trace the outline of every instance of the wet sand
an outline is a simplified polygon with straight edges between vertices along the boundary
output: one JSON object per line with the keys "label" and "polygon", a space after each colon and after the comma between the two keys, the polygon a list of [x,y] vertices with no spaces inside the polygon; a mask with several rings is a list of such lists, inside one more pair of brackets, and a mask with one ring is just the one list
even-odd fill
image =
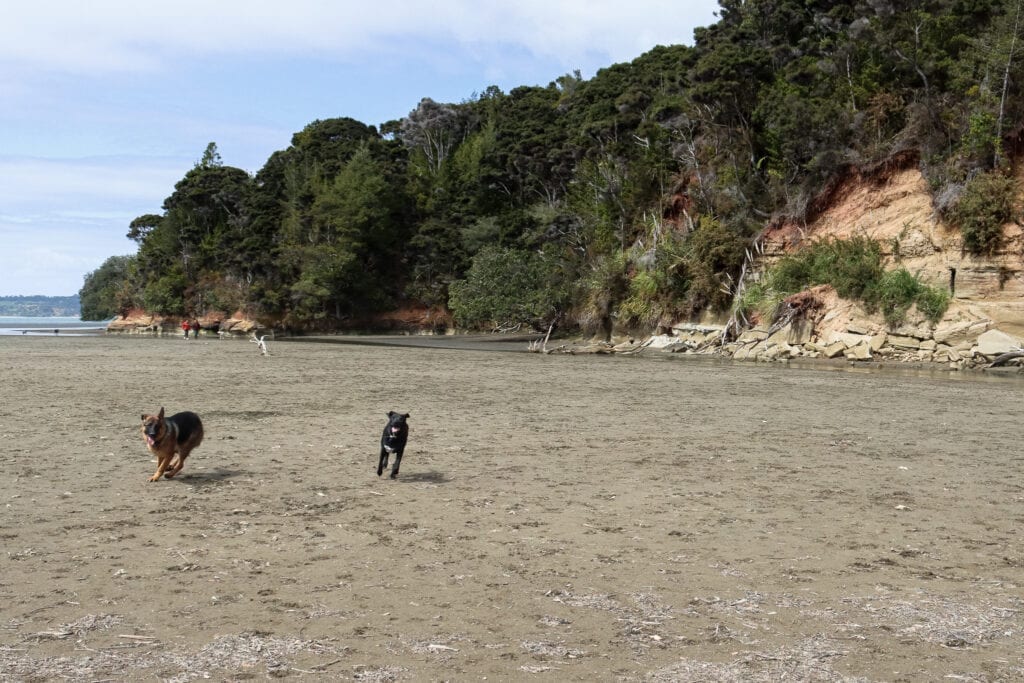
{"label": "wet sand", "polygon": [[[675,356],[578,356],[309,342],[271,342],[268,358],[244,341],[169,338],[0,336],[3,548],[0,558],[0,680],[238,680],[289,677],[308,680],[551,680],[675,681],[738,680],[1000,681],[1024,678],[1024,457],[1020,449],[1021,379],[804,369]],[[146,481],[156,467],[139,434],[139,416],[161,407],[199,412],[207,435],[176,480]],[[375,476],[379,437],[389,409],[411,413],[409,446],[397,481]]]}

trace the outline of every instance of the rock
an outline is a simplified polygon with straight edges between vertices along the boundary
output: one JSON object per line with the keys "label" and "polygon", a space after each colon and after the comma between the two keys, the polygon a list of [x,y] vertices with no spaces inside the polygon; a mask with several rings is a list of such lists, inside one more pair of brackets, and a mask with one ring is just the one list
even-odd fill
{"label": "rock", "polygon": [[737,340],[739,343],[744,343],[763,341],[769,337],[767,333],[764,329],[755,328],[743,332]]}
{"label": "rock", "polygon": [[1012,351],[1017,350],[1021,347],[1021,341],[997,329],[991,329],[980,335],[977,340],[978,353],[985,356],[995,356]]}
{"label": "rock", "polygon": [[677,338],[671,335],[656,335],[649,338],[647,346],[656,349],[662,349],[678,342]]}
{"label": "rock", "polygon": [[776,344],[801,345],[810,341],[814,327],[807,320],[800,320],[794,323],[790,323],[784,326],[768,337],[768,341]]}
{"label": "rock", "polygon": [[758,344],[757,342],[741,344],[733,355],[734,360],[755,360],[758,352],[756,351]]}
{"label": "rock", "polygon": [[660,348],[661,351],[667,353],[680,353],[690,351],[693,343],[681,341],[677,341]]}
{"label": "rock", "polygon": [[874,353],[876,353],[882,349],[886,344],[889,336],[885,332],[881,332],[870,337],[869,344],[870,350]]}
{"label": "rock", "polygon": [[869,337],[865,335],[835,332],[834,332],[829,335],[828,340],[830,344],[839,343],[843,343],[846,348],[852,348],[868,341]]}
{"label": "rock", "polygon": [[848,347],[842,341],[838,341],[826,346],[822,354],[827,358],[835,358],[843,355]]}
{"label": "rock", "polygon": [[771,346],[760,355],[760,359],[765,360],[777,360],[791,357],[791,347],[787,344],[776,344]]}
{"label": "rock", "polygon": [[897,336],[910,337],[920,340],[932,339],[934,335],[930,325],[927,321],[916,325],[902,325],[893,330],[892,333]]}
{"label": "rock", "polygon": [[911,349],[915,350],[920,348],[920,340],[916,337],[891,334],[892,335],[888,335],[888,344],[894,347],[902,349]]}
{"label": "rock", "polygon": [[938,326],[934,331],[932,337],[939,343],[943,343],[953,346],[965,342],[970,342],[990,328],[991,322],[987,320],[982,321],[964,321],[948,324]]}
{"label": "rock", "polygon": [[872,357],[871,350],[868,344],[863,343],[846,350],[844,354],[846,358],[850,360],[863,361],[870,360]]}
{"label": "rock", "polygon": [[233,335],[245,335],[254,331],[257,327],[257,322],[253,320],[247,319],[230,318],[221,322],[219,331],[229,333]]}

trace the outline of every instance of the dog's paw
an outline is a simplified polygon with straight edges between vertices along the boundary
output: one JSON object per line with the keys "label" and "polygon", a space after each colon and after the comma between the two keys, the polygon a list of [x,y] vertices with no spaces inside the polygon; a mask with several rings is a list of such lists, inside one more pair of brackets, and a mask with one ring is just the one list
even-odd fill
{"label": "dog's paw", "polygon": [[159,480],[160,476],[158,475],[153,475],[147,480],[150,482],[155,482]]}

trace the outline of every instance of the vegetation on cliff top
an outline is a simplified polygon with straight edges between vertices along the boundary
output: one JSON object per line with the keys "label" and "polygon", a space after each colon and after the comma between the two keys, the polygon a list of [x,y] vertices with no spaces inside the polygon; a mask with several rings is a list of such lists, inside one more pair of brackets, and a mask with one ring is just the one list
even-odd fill
{"label": "vegetation on cliff top", "polygon": [[1006,165],[1022,139],[1024,67],[1018,37],[1021,0],[721,0],[718,23],[696,31],[694,46],[663,46],[583,80],[578,72],[557,77],[546,87],[490,88],[457,104],[424,99],[407,117],[375,127],[347,118],[314,121],[294,135],[288,148],[274,153],[255,176],[223,164],[213,142],[156,213],[139,217],[128,227],[139,253],[107,262],[89,277],[81,293],[92,317],[138,308],[173,315],[240,309],[299,328],[332,328],[360,324],[379,312],[407,306],[451,308],[462,325],[557,321],[607,333],[613,325],[643,325],[729,307],[746,251],[769,220],[809,218],[822,189],[853,167],[869,168],[896,158],[919,163],[931,184],[939,211],[964,230],[967,248],[982,254],[998,247],[1001,222],[1016,210],[1006,201],[993,212],[991,198],[1007,198]]}

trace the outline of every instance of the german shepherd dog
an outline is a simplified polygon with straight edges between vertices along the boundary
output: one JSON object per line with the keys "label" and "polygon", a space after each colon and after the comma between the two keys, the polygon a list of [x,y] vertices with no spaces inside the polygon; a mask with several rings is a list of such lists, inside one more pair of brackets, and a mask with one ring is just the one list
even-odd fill
{"label": "german shepherd dog", "polygon": [[409,431],[407,420],[411,415],[388,411],[388,422],[384,429],[381,440],[380,457],[376,475],[381,476],[388,463],[389,455],[393,453],[395,457],[390,476],[393,480],[398,475],[402,457],[407,440]]}
{"label": "german shepherd dog", "polygon": [[[142,414],[142,433],[150,452],[157,456],[158,466],[155,473],[148,481],[156,482],[163,476],[170,479],[180,472],[188,455],[202,442],[204,432],[202,422],[196,413],[188,411],[181,412],[165,418],[164,408],[162,406],[156,415]],[[176,452],[177,460],[171,465]]]}

